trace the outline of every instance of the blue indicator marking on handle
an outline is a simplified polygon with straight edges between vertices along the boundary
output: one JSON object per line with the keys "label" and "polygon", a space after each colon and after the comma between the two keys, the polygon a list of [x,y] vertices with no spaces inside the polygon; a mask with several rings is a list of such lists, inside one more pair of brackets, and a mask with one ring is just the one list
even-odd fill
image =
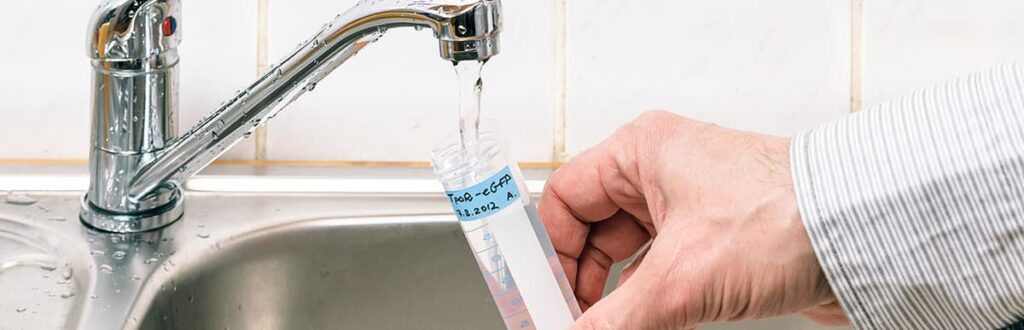
{"label": "blue indicator marking on handle", "polygon": [[487,217],[500,211],[517,201],[521,195],[517,184],[512,173],[511,168],[507,166],[493,176],[472,187],[454,191],[447,191],[447,195],[460,221],[472,221]]}

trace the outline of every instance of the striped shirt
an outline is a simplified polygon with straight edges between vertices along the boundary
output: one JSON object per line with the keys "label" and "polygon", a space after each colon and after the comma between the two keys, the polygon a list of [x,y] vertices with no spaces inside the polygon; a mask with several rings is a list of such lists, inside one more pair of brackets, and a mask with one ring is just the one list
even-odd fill
{"label": "striped shirt", "polygon": [[791,150],[794,178],[802,217],[822,268],[852,324],[860,329],[1024,329],[1024,232],[1024,63],[995,68],[923,90],[795,136]]}

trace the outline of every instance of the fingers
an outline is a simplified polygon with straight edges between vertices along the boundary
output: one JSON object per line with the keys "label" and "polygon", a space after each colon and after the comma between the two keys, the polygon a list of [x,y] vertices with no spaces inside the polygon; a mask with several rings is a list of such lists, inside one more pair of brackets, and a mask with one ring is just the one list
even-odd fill
{"label": "fingers", "polygon": [[628,143],[619,142],[623,137],[614,138],[582,154],[553,174],[549,180],[538,206],[538,211],[567,274],[575,286],[576,270],[591,230],[590,224],[611,218],[623,208],[646,217],[648,213],[642,201],[642,196],[630,187],[635,186],[630,178],[622,177],[620,168],[621,162],[615,160],[612,156],[624,153],[623,149]]}
{"label": "fingers", "polygon": [[578,266],[578,273],[575,286],[577,295],[584,310],[601,299],[612,265],[628,258],[634,254],[637,250],[651,239],[650,235],[637,221],[633,216],[621,210],[610,218],[592,225],[588,241],[579,259]]}
{"label": "fingers", "polygon": [[681,300],[685,295],[670,290],[677,289],[666,285],[664,281],[665,269],[656,263],[644,262],[635,267],[631,279],[595,304],[581,316],[574,325],[573,329],[640,329],[663,328],[681,328],[692,327],[697,324],[685,324],[686,316],[673,315],[684,309],[680,308]]}

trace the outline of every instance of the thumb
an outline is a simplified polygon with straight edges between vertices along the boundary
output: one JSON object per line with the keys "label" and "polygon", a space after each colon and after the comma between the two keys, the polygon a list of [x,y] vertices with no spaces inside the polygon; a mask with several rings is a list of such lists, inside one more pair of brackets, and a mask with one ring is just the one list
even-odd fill
{"label": "thumb", "polygon": [[637,312],[635,308],[646,309],[648,302],[644,299],[643,295],[637,294],[635,290],[630,290],[626,286],[616,290],[595,304],[589,309],[579,318],[571,329],[581,330],[582,329],[598,329],[602,330],[609,329],[648,328],[640,325],[646,323],[635,319],[648,317]]}
{"label": "thumb", "polygon": [[627,281],[609,295],[603,298],[586,311],[576,322],[572,329],[636,329],[661,328],[666,325],[670,328],[678,328],[682,325],[664,324],[668,319],[662,318],[668,315],[668,306],[662,303],[662,297],[668,292],[662,292],[661,283],[662,276],[654,274],[655,272],[649,264],[641,264]]}

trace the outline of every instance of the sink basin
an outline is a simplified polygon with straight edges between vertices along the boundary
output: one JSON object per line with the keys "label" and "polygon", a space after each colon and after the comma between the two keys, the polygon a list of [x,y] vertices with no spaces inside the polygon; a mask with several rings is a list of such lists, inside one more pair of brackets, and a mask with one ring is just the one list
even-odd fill
{"label": "sink basin", "polygon": [[[184,219],[160,231],[129,235],[98,233],[77,221],[81,192],[24,192],[31,199],[15,198],[16,203],[3,203],[7,193],[0,191],[0,293],[0,329],[326,329],[501,329],[505,328],[453,214],[440,193],[401,193],[393,191],[303,193],[291,188],[288,193],[211,191],[189,191]],[[705,327],[711,329],[823,329],[807,321],[794,317]]]}
{"label": "sink basin", "polygon": [[453,217],[405,216],[406,217],[330,219],[301,221],[247,233],[223,245],[220,252],[200,264],[180,266],[175,273],[176,282],[157,293],[140,319],[141,329],[223,329],[227,328],[316,329],[338,328],[359,329],[450,329],[460,327],[479,329],[500,329],[504,327]]}
{"label": "sink basin", "polygon": [[35,328],[248,329],[252,328],[273,329],[373,328],[386,329],[503,329],[503,324],[455,218],[439,196],[358,196],[342,194],[264,194],[191,192],[185,218],[162,231],[132,235],[103,234],[83,227],[75,216],[79,195],[74,193],[27,193],[37,201],[30,205],[0,204],[0,268],[0,289],[7,293],[0,300],[0,328]]}

